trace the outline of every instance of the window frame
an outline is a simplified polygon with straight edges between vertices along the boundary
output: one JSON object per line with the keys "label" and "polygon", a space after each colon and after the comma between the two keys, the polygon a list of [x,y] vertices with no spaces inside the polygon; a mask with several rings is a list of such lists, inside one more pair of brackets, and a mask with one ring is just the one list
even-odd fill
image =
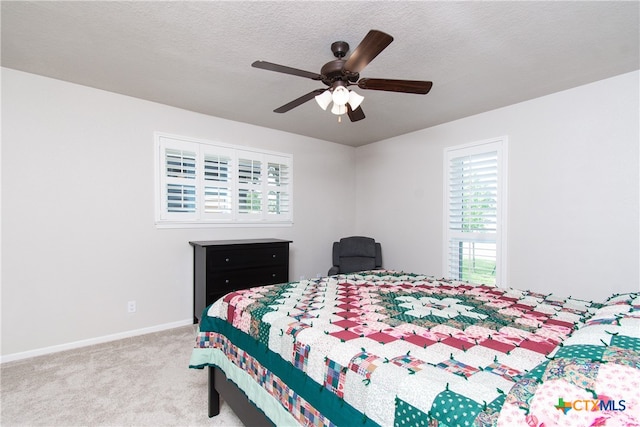
{"label": "window frame", "polygon": [[[293,222],[293,155],[291,154],[194,138],[160,132],[154,132],[154,148],[155,224],[157,228],[196,228],[246,226],[290,226]],[[195,212],[171,212],[168,203],[167,185],[174,181],[178,186],[187,182],[178,171],[178,177],[171,177],[167,172],[166,153],[169,149],[178,151],[183,150],[195,151]],[[244,214],[239,212],[239,191],[246,188],[262,192],[263,196],[259,205],[254,205],[254,214]],[[260,165],[255,176],[260,177],[260,183],[244,184],[240,182],[239,158],[248,159]],[[283,210],[274,213],[269,202],[269,192],[275,189],[283,193]],[[275,165],[284,180],[275,185],[269,182],[269,165]],[[213,206],[219,205],[223,208],[218,212],[207,212],[205,204],[211,208],[213,199]],[[216,202],[216,189],[223,194],[221,201]],[[231,210],[226,212],[227,197],[223,196],[227,192]],[[226,163],[229,169],[223,169]]]}
{"label": "window frame", "polygon": [[450,230],[450,161],[455,158],[492,152],[497,152],[496,225],[495,241],[496,247],[496,262],[495,287],[507,287],[508,280],[507,275],[507,208],[508,156],[508,136],[499,137],[453,146],[445,147],[443,151],[443,248],[443,270],[445,278],[450,275],[450,259],[449,255],[451,239],[457,235]]}

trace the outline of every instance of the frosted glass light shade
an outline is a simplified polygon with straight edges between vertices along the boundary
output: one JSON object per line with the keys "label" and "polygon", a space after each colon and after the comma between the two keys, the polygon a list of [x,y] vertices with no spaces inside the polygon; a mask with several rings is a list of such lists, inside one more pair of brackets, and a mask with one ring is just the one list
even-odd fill
{"label": "frosted glass light shade", "polygon": [[335,88],[333,92],[332,97],[334,104],[336,104],[344,106],[349,100],[349,92],[347,88],[343,86],[339,86]]}
{"label": "frosted glass light shade", "polygon": [[346,105],[344,104],[338,104],[334,102],[331,112],[336,115],[341,115],[346,113],[347,111]]}
{"label": "frosted glass light shade", "polygon": [[358,108],[364,99],[364,97],[358,94],[354,91],[350,91],[349,96],[348,102],[351,107],[352,111]]}
{"label": "frosted glass light shade", "polygon": [[330,104],[332,100],[332,96],[331,91],[327,90],[325,91],[319,95],[315,96],[315,99],[320,107],[324,110],[326,110],[329,104]]}

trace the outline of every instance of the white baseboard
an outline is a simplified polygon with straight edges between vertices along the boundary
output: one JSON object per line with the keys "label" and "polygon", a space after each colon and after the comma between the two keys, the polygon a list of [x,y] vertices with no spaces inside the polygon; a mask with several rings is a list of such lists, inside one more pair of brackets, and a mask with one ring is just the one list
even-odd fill
{"label": "white baseboard", "polygon": [[24,359],[59,352],[113,341],[147,334],[166,330],[193,324],[193,319],[178,321],[154,326],[110,335],[82,340],[69,343],[16,353],[0,356],[0,364]]}

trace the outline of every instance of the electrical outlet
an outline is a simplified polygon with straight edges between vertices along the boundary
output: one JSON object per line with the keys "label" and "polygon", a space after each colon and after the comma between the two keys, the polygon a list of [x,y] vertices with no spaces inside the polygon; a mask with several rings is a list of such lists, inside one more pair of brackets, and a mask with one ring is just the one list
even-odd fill
{"label": "electrical outlet", "polygon": [[131,301],[128,301],[127,308],[128,313],[135,313],[137,309],[135,300]]}

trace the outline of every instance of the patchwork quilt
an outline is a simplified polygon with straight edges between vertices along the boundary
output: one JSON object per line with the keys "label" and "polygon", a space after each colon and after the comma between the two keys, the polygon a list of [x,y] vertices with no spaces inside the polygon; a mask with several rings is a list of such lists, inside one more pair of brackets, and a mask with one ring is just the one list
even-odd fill
{"label": "patchwork quilt", "polygon": [[[394,271],[382,270],[260,287],[229,293],[204,311],[189,367],[196,368],[211,366],[240,370],[300,425],[463,426],[640,425],[640,298],[638,294],[618,295],[601,304],[526,291],[471,284]],[[244,390],[253,402],[263,402]]]}

